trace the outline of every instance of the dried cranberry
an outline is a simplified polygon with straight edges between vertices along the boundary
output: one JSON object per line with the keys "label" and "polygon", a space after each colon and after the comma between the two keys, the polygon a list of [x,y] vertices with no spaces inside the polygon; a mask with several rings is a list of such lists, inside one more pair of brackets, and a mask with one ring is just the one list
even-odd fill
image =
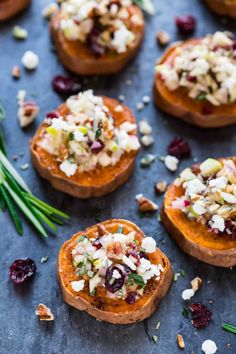
{"label": "dried cranberry", "polygon": [[128,253],[128,255],[130,255],[138,261],[139,261],[140,257],[138,253],[134,250],[129,250]]}
{"label": "dried cranberry", "polygon": [[142,251],[140,253],[140,258],[143,258],[149,260],[148,256]]}
{"label": "dried cranberry", "polygon": [[47,113],[46,117],[49,118],[53,119],[54,118],[59,118],[60,116],[59,112],[55,111],[54,111]]}
{"label": "dried cranberry", "polygon": [[103,246],[102,245],[99,238],[97,240],[96,238],[92,245],[98,249],[99,249]]}
{"label": "dried cranberry", "polygon": [[[111,266],[107,269],[105,277],[105,286],[106,288],[109,292],[114,293],[121,289],[124,283],[124,275],[121,269],[116,266]],[[120,274],[120,278],[118,279],[117,279],[113,277],[113,273],[115,270]]]}
{"label": "dried cranberry", "polygon": [[137,293],[135,292],[130,292],[125,299],[125,300],[128,304],[132,304],[131,305],[135,303],[137,298]]}
{"label": "dried cranberry", "polygon": [[209,115],[213,113],[213,109],[211,105],[209,104],[205,104],[202,109],[202,114],[207,115]]}
{"label": "dried cranberry", "polygon": [[193,32],[195,30],[196,26],[196,20],[194,16],[190,15],[185,15],[177,17],[176,18],[176,25],[179,31],[183,34],[189,34]]}
{"label": "dried cranberry", "polygon": [[35,263],[32,259],[28,258],[24,259],[19,259],[14,261],[9,270],[9,275],[11,279],[14,283],[18,285],[23,283],[27,280],[33,276],[36,271],[36,267]]}
{"label": "dried cranberry", "polygon": [[58,76],[55,76],[52,82],[53,89],[58,93],[63,94],[70,95],[78,93],[81,89],[81,85],[77,82],[75,81],[71,78],[61,75],[56,75]]}
{"label": "dried cranberry", "polygon": [[191,75],[188,75],[187,78],[188,81],[194,83],[197,81],[196,77]]}
{"label": "dried cranberry", "polygon": [[191,154],[191,149],[189,145],[184,139],[176,137],[172,140],[167,149],[169,154],[175,156],[180,159],[184,157],[189,157]]}
{"label": "dried cranberry", "polygon": [[204,305],[200,303],[194,303],[188,306],[192,314],[192,323],[195,328],[200,329],[206,327],[209,323],[210,320],[212,316],[212,312]]}
{"label": "dried cranberry", "polygon": [[97,154],[102,151],[104,147],[104,143],[99,139],[95,141],[94,141],[91,146],[91,152],[95,154]]}
{"label": "dried cranberry", "polygon": [[105,50],[106,50],[105,46],[103,46],[99,43],[99,39],[101,34],[101,32],[98,27],[98,26],[95,25],[90,33],[89,33],[87,41],[88,45],[92,51],[96,56],[101,56],[105,54]]}

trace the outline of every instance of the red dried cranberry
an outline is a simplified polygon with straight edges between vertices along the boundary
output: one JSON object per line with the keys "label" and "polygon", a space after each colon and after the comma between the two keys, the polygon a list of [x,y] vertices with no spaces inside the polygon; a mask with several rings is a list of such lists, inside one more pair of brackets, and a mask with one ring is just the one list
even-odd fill
{"label": "red dried cranberry", "polygon": [[[124,275],[121,269],[116,266],[111,266],[107,269],[105,277],[105,286],[106,288],[109,292],[114,293],[121,289],[124,283]],[[120,278],[118,279],[117,279],[113,277],[113,273],[115,270],[120,274]]]}
{"label": "red dried cranberry", "polygon": [[194,303],[188,306],[192,314],[192,322],[193,326],[197,329],[200,329],[206,327],[209,323],[210,320],[212,316],[212,312],[204,305],[200,303]]}
{"label": "red dried cranberry", "polygon": [[105,46],[102,46],[99,42],[99,40],[101,33],[100,29],[95,25],[91,31],[88,36],[87,43],[90,48],[95,55],[97,56],[101,56],[105,54],[105,50],[106,50]]}
{"label": "red dried cranberry", "polygon": [[70,95],[78,93],[81,89],[81,85],[77,82],[75,81],[71,78],[61,75],[56,75],[58,76],[55,76],[52,82],[53,89],[58,93],[63,94]]}
{"label": "red dried cranberry", "polygon": [[92,245],[98,249],[99,249],[103,246],[102,245],[99,238],[97,240],[96,238]]}
{"label": "red dried cranberry", "polygon": [[189,145],[184,139],[176,137],[172,140],[167,149],[169,154],[175,156],[180,159],[185,157],[189,157],[191,154],[191,149]]}
{"label": "red dried cranberry", "polygon": [[131,305],[135,303],[137,298],[137,293],[135,292],[130,292],[125,299],[126,302]]}
{"label": "red dried cranberry", "polygon": [[91,146],[91,152],[95,154],[97,154],[102,151],[104,147],[104,143],[99,139],[95,141],[94,141]]}
{"label": "red dried cranberry", "polygon": [[36,267],[35,263],[32,259],[28,258],[24,259],[19,259],[14,261],[9,270],[9,275],[11,279],[14,283],[18,285],[23,283],[33,276],[36,271]]}
{"label": "red dried cranberry", "polygon": [[60,116],[59,112],[55,111],[54,111],[47,113],[46,118],[51,118],[51,119],[55,118],[59,118]]}
{"label": "red dried cranberry", "polygon": [[176,25],[179,31],[183,34],[189,34],[193,32],[195,30],[196,26],[196,20],[194,16],[190,15],[185,15],[177,17],[176,18]]}
{"label": "red dried cranberry", "polygon": [[187,78],[188,81],[194,83],[197,81],[196,77],[191,75],[188,75]]}
{"label": "red dried cranberry", "polygon": [[139,261],[140,257],[138,253],[134,250],[129,250],[128,253],[128,255],[130,255],[138,261]]}
{"label": "red dried cranberry", "polygon": [[211,105],[209,104],[205,104],[202,109],[202,114],[207,115],[209,115],[213,113],[213,109]]}
{"label": "red dried cranberry", "polygon": [[142,251],[141,251],[139,255],[140,255],[140,258],[143,258],[149,260],[148,256]]}

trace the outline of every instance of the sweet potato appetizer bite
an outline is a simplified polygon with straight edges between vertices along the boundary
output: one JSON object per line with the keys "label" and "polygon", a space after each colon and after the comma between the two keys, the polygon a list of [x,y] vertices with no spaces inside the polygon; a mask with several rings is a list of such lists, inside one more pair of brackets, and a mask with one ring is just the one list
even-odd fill
{"label": "sweet potato appetizer bite", "polygon": [[144,34],[144,20],[142,12],[138,6],[132,4],[132,0],[93,0],[81,1],[76,4],[74,0],[69,0],[62,3],[61,8],[52,18],[50,27],[52,36],[60,59],[65,67],[76,74],[83,75],[100,75],[113,74],[118,72],[125,67],[128,62],[132,59],[140,47]]}
{"label": "sweet potato appetizer bite", "polygon": [[164,111],[189,123],[205,128],[221,127],[236,123],[236,72],[235,43],[225,32],[218,32],[200,39],[192,39],[182,42],[170,47],[158,63],[156,67],[156,73],[154,85],[154,99],[157,106]]}
{"label": "sweet potato appetizer bite", "polygon": [[234,0],[205,0],[206,3],[210,9],[219,15],[233,17],[231,18],[236,18],[236,1]]}
{"label": "sweet potato appetizer bite", "polygon": [[97,319],[116,324],[126,324],[144,320],[152,314],[169,289],[172,279],[172,269],[168,259],[156,246],[155,240],[150,237],[146,237],[141,229],[130,221],[119,219],[113,219],[91,227],[76,234],[61,247],[58,260],[58,276],[64,300],[70,305],[80,310],[85,311]]}
{"label": "sweet potato appetizer bite", "polygon": [[162,213],[162,221],[167,230],[177,242],[184,252],[202,261],[216,266],[225,267],[236,266],[236,157],[215,160],[210,158],[199,165],[195,165],[191,168],[185,169],[175,181],[169,186],[165,195]]}
{"label": "sweet potato appetizer bite", "polygon": [[25,9],[30,5],[31,0],[17,0],[19,1],[11,0],[0,0],[0,21],[4,21],[9,19]]}
{"label": "sweet potato appetizer bite", "polygon": [[136,156],[139,151],[140,145],[136,133],[136,120],[129,108],[110,98],[95,96],[91,89],[70,98],[55,111],[51,112],[39,128],[31,142],[30,147],[32,159],[34,165],[42,177],[47,179],[53,187],[72,196],[82,198],[98,197],[113,191],[127,180],[133,171]]}

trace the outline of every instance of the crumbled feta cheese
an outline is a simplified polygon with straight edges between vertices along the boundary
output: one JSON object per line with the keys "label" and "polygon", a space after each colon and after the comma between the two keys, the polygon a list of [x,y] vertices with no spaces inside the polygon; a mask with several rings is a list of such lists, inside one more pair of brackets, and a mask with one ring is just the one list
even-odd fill
{"label": "crumbled feta cheese", "polygon": [[62,162],[59,166],[60,170],[65,173],[67,177],[71,177],[72,176],[76,173],[77,169],[77,165],[73,163],[72,163],[68,160],[66,160]]}
{"label": "crumbled feta cheese", "polygon": [[52,15],[58,11],[59,7],[57,3],[51,3],[45,7],[42,11],[42,17],[47,18],[45,19],[49,19]]}
{"label": "crumbled feta cheese", "polygon": [[185,289],[182,293],[182,299],[185,301],[189,300],[193,297],[195,293],[193,289]]}
{"label": "crumbled feta cheese", "polygon": [[139,132],[144,135],[148,135],[152,134],[152,128],[150,124],[149,124],[147,120],[144,119],[140,121],[139,124]]}
{"label": "crumbled feta cheese", "polygon": [[144,136],[140,138],[140,140],[142,144],[143,145],[147,147],[153,144],[154,140],[154,138],[152,136],[148,135],[144,135]]}
{"label": "crumbled feta cheese", "polygon": [[202,344],[202,351],[206,354],[215,354],[217,351],[217,347],[214,341],[210,340],[205,340]]}
{"label": "crumbled feta cheese", "polygon": [[152,253],[156,251],[156,241],[151,237],[145,237],[142,242],[142,247],[146,253]]}
{"label": "crumbled feta cheese", "polygon": [[121,277],[120,273],[115,269],[112,274],[112,277],[116,279],[120,279]]}
{"label": "crumbled feta cheese", "polygon": [[167,155],[165,158],[164,163],[168,170],[170,170],[172,172],[176,171],[178,167],[179,161],[175,156]]}
{"label": "crumbled feta cheese", "polygon": [[214,229],[218,229],[219,231],[223,232],[225,228],[225,225],[224,218],[216,214],[214,215],[213,215],[211,220],[209,222],[210,226]]}
{"label": "crumbled feta cheese", "polygon": [[39,59],[38,55],[31,51],[26,51],[23,56],[22,59],[22,63],[26,69],[31,70],[32,70],[36,69],[39,63]]}
{"label": "crumbled feta cheese", "polygon": [[76,292],[82,291],[84,288],[85,284],[85,280],[83,278],[82,280],[76,281],[72,281],[71,284],[72,289]]}
{"label": "crumbled feta cheese", "polygon": [[134,263],[125,255],[123,255],[122,259],[123,263],[127,265],[131,270],[135,271],[136,269],[136,267]]}

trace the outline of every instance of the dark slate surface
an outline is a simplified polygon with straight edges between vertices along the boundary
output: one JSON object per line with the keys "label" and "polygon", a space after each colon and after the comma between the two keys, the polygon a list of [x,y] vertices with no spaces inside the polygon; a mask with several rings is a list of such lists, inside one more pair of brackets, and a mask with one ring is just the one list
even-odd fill
{"label": "dark slate surface", "polygon": [[[215,340],[221,354],[236,353],[236,337],[221,330],[220,325],[223,320],[236,324],[235,304],[236,306],[235,291],[236,287],[235,270],[218,269],[199,262],[184,254],[169,237],[157,220],[156,216],[141,219],[137,212],[134,198],[137,193],[143,192],[161,205],[161,200],[154,195],[153,185],[156,180],[163,179],[171,181],[173,177],[165,168],[161,162],[157,162],[148,169],[140,169],[138,160],[133,176],[127,184],[111,195],[97,200],[79,201],[52,190],[48,183],[41,180],[30,164],[28,171],[21,172],[36,195],[71,214],[71,220],[67,226],[59,229],[58,236],[52,236],[45,242],[26,223],[23,238],[18,237],[7,215],[1,215],[0,250],[1,248],[0,273],[1,292],[0,311],[0,354],[37,354],[136,353],[176,354],[180,352],[176,344],[176,333],[182,333],[186,343],[186,353],[201,354],[201,344],[206,338]],[[175,271],[186,270],[186,276],[179,279],[173,286],[158,310],[147,322],[150,335],[157,335],[158,339],[156,345],[150,341],[145,331],[146,326],[142,323],[124,326],[116,326],[99,322],[84,313],[75,310],[63,303],[56,277],[56,264],[58,251],[64,241],[77,231],[94,223],[96,209],[101,209],[100,217],[104,220],[115,217],[128,218],[135,222],[148,234],[155,238],[163,251],[169,256]],[[40,17],[41,9],[50,1],[46,0],[34,0],[31,9],[8,23],[0,26],[0,95],[6,108],[7,117],[4,126],[9,155],[24,153],[15,164],[19,170],[21,164],[30,163],[28,141],[43,118],[44,114],[57,106],[62,100],[51,90],[51,79],[55,74],[63,73],[63,69],[52,50],[46,22]],[[158,30],[167,29],[173,40],[180,39],[175,30],[174,19],[176,14],[190,13],[196,15],[198,22],[197,36],[220,29],[235,30],[235,23],[214,17],[199,0],[156,0],[157,13],[155,17],[148,19],[146,37],[142,50],[134,62],[120,76],[88,80],[87,87],[95,88],[95,92],[116,97],[120,94],[125,94],[127,103],[136,111],[136,103],[140,101],[143,95],[151,95],[154,62],[163,51],[156,46],[155,35]],[[192,146],[194,157],[200,160],[212,155],[219,156],[235,155],[236,131],[235,127],[206,131],[192,127],[167,116],[156,109],[151,103],[142,113],[136,112],[138,119],[146,117],[151,121],[156,139],[154,146],[148,151],[165,156],[167,143],[176,135],[186,138]],[[204,279],[203,288],[195,295],[195,300],[206,304],[212,299],[213,320],[207,329],[196,332],[188,320],[184,319],[181,314],[184,305],[181,299],[181,291],[189,286],[190,280],[198,275]],[[24,132],[18,127],[16,115],[16,94],[19,89],[25,89],[40,105],[41,113],[34,125]],[[12,261],[21,257],[32,257],[36,262],[38,270],[33,280],[24,286],[15,288],[8,278],[8,268]],[[17,82],[12,81],[10,73],[13,65],[18,64],[25,50],[33,50],[40,55],[40,64],[36,72],[27,73],[22,69],[22,78]],[[55,315],[55,323],[40,323],[33,312],[40,301],[50,307]],[[14,24],[22,25],[29,30],[29,38],[23,42],[17,42],[12,38],[11,29]],[[192,158],[181,163],[181,169],[192,163]],[[49,256],[48,262],[42,265],[40,261],[42,256]],[[159,320],[161,324],[159,331],[154,330]],[[132,86],[127,85],[126,80],[132,80]],[[227,348],[227,343],[231,343],[231,349]],[[145,152],[141,152],[139,160]]]}

